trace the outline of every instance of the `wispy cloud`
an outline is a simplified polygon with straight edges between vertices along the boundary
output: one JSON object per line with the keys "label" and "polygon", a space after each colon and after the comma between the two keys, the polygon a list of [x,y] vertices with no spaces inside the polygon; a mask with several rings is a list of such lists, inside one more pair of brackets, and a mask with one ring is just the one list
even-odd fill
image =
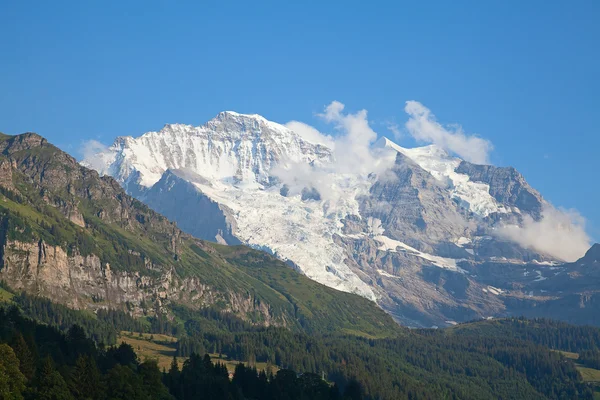
{"label": "wispy cloud", "polygon": [[323,200],[329,200],[332,207],[346,196],[349,190],[355,190],[350,183],[359,176],[365,177],[369,174],[382,172],[392,166],[395,158],[391,152],[384,152],[380,154],[381,150],[372,148],[372,144],[377,140],[377,134],[371,127],[369,123],[366,110],[361,110],[355,113],[345,112],[345,105],[337,101],[333,101],[317,116],[333,126],[335,134],[325,134],[310,125],[296,121],[289,122],[286,126],[294,131],[310,142],[324,144],[332,150],[333,161],[324,165],[309,165],[302,163],[284,166],[280,166],[273,171],[290,189],[290,195],[298,194],[306,187],[312,187],[319,191]]}
{"label": "wispy cloud", "polygon": [[508,225],[501,228],[498,232],[500,236],[515,242],[526,248],[529,248],[562,260],[572,262],[583,256],[590,246],[590,239],[585,230],[585,219],[575,210],[558,209],[546,202],[542,212],[542,217],[538,222],[526,215],[522,226]]}
{"label": "wispy cloud", "polygon": [[286,122],[285,126],[300,135],[302,138],[311,143],[324,145],[332,149],[335,147],[335,142],[334,138],[329,135],[324,134],[315,128],[309,125],[302,122],[296,121],[291,121],[287,123]]}
{"label": "wispy cloud", "polygon": [[406,124],[408,132],[418,141],[424,143],[432,143],[444,149],[457,155],[467,161],[479,164],[489,164],[489,154],[492,150],[493,146],[491,142],[474,135],[467,135],[463,130],[461,126],[444,126],[438,122],[432,112],[422,104],[416,101],[406,101],[405,112],[409,115],[409,119]]}
{"label": "wispy cloud", "polygon": [[107,146],[100,142],[94,139],[90,139],[83,142],[78,150],[78,155],[81,160],[85,160],[85,165],[89,168],[93,169],[98,170],[105,167],[105,160],[102,159],[102,155],[107,148]]}

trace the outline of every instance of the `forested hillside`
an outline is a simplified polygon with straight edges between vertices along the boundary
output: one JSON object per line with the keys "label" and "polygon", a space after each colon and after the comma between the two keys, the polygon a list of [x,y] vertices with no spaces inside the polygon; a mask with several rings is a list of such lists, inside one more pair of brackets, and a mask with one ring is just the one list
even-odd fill
{"label": "forested hillside", "polygon": [[[581,353],[581,364],[593,369],[599,346],[600,329],[575,327],[543,320],[514,319],[476,322],[448,330],[404,331],[400,338],[370,339],[347,335],[308,335],[279,328],[268,328],[252,326],[233,315],[209,310],[199,314],[183,309],[177,310],[178,318],[171,322],[148,319],[135,320],[120,312],[107,312],[95,316],[67,309],[35,297],[16,295],[13,302],[22,305],[23,312],[57,327],[68,334],[74,329],[68,325],[74,321],[86,328],[77,330],[97,338],[113,339],[118,330],[128,328],[156,334],[165,333],[177,336],[177,356],[192,360],[186,364],[208,365],[203,355],[207,353],[219,353],[226,359],[245,361],[251,367],[237,368],[238,377],[229,382],[222,367],[206,367],[195,372],[194,384],[199,385],[207,377],[199,378],[206,373],[218,381],[221,393],[231,393],[232,387],[240,384],[244,397],[212,397],[217,399],[236,398],[270,399],[264,390],[279,378],[290,380],[284,386],[298,387],[307,384],[289,370],[310,374],[302,378],[310,381],[316,390],[324,390],[323,377],[328,387],[334,384],[342,394],[347,389],[359,388],[364,399],[443,398],[478,399],[500,398],[507,399],[593,399],[594,382],[584,382],[575,362],[556,350],[562,350]],[[173,369],[161,378],[176,399],[196,398],[184,395],[190,388],[180,381],[185,372]],[[10,338],[5,335],[2,340],[9,344],[13,343],[12,335],[20,328],[11,321],[17,319],[23,324],[36,325],[17,316],[15,311],[4,311],[2,332],[11,331]],[[76,368],[76,357],[62,354],[57,358],[68,365],[59,370],[66,382],[71,378],[70,368]],[[272,378],[251,368],[257,362],[285,371]],[[40,355],[40,338],[23,333],[32,352]],[[107,354],[114,351],[98,348],[95,356],[101,371]],[[324,398],[336,398],[334,389],[323,393]],[[300,391],[296,391],[296,396],[273,398],[301,399]],[[512,336],[512,325],[522,326]],[[128,367],[135,373],[142,364]],[[233,392],[239,394],[238,387]]]}

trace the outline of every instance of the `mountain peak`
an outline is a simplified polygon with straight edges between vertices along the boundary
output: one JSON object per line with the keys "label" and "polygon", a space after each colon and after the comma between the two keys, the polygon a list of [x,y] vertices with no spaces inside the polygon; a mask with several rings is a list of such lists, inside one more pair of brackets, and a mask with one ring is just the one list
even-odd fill
{"label": "mountain peak", "polygon": [[596,262],[600,262],[600,243],[595,243],[578,262],[592,263]]}
{"label": "mountain peak", "polygon": [[258,114],[244,114],[229,110],[228,110],[220,112],[217,116],[218,117],[239,118],[250,119],[254,119],[268,121],[264,117]]}
{"label": "mountain peak", "polygon": [[263,134],[270,130],[276,131],[280,133],[284,132],[288,133],[292,132],[283,125],[268,120],[262,116],[257,114],[243,114],[232,111],[223,111],[218,114],[212,119],[202,126],[203,128],[218,132],[254,132]]}
{"label": "mountain peak", "polygon": [[231,111],[222,111],[201,127],[181,124],[167,124],[158,132],[148,132],[138,137],[122,137],[117,139],[112,146],[86,158],[82,163],[88,166],[94,166],[100,173],[116,176],[120,183],[127,182],[149,187],[156,183],[167,169],[186,169],[209,179],[242,182],[252,182],[266,185],[271,182],[270,169],[281,162],[296,162],[309,163],[318,160],[329,160],[331,155],[328,150],[303,140],[301,136],[282,125],[272,122],[257,114],[242,114]]}
{"label": "mountain peak", "polygon": [[47,152],[52,153],[58,149],[52,145],[44,138],[36,133],[30,132],[25,133],[13,136],[7,135],[0,137],[0,153],[7,155],[14,154],[26,150],[30,150],[36,148],[42,148]]}

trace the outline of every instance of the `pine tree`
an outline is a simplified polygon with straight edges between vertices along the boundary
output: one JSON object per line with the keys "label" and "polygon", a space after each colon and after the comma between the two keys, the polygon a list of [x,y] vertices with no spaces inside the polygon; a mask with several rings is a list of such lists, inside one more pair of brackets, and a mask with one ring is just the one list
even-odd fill
{"label": "pine tree", "polygon": [[19,369],[19,360],[11,347],[6,344],[0,344],[0,399],[7,400],[22,400],[23,398],[22,394],[25,388],[26,378]]}
{"label": "pine tree", "polygon": [[152,397],[152,399],[164,399],[166,400],[171,398],[167,389],[162,382],[160,370],[155,360],[148,360],[138,366],[138,372],[141,377],[144,388]]}
{"label": "pine tree", "polygon": [[28,380],[34,376],[35,370],[35,360],[32,353],[29,348],[20,331],[14,338],[11,346],[20,363],[20,370],[23,374]]}
{"label": "pine tree", "polygon": [[101,383],[101,375],[94,360],[89,356],[81,356],[77,359],[71,378],[71,392],[79,399],[90,399],[94,400],[103,398],[103,391],[104,387]]}
{"label": "pine tree", "polygon": [[177,399],[181,398],[181,374],[176,356],[173,356],[173,358],[168,372],[165,378],[165,382],[170,391]]}
{"label": "pine tree", "polygon": [[36,387],[37,387],[35,398],[39,400],[73,400],[74,398],[71,394],[67,385],[67,384],[62,376],[55,368],[52,359],[46,358],[43,363],[42,367],[38,370],[37,383]]}

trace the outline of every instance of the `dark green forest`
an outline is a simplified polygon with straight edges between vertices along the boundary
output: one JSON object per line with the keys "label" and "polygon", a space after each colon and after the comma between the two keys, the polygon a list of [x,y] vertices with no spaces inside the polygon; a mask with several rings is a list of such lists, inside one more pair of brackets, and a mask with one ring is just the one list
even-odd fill
{"label": "dark green forest", "polygon": [[[323,399],[335,398],[394,399],[432,399],[445,398],[468,399],[594,399],[594,387],[584,383],[573,362],[553,349],[580,353],[583,364],[595,369],[600,347],[600,330],[544,320],[508,319],[467,323],[450,329],[412,331],[400,328],[398,336],[385,339],[370,339],[346,335],[309,335],[278,328],[261,328],[250,325],[232,315],[208,309],[196,313],[182,308],[176,310],[178,317],[171,321],[152,318],[137,320],[120,311],[101,311],[95,316],[66,308],[41,298],[21,294],[13,297],[14,307],[3,309],[0,315],[0,342],[9,346],[20,362],[21,378],[4,380],[8,382],[22,382],[19,388],[24,398],[71,398],[116,399],[120,398],[231,399]],[[168,371],[160,371],[153,360],[139,360],[130,346],[115,342],[118,329],[176,335],[178,356],[188,357],[184,367],[180,370],[175,362]],[[224,366],[210,362],[206,352],[223,354],[231,359],[266,363],[281,368],[274,376],[240,364],[231,380]],[[64,397],[40,397],[49,385],[63,393]],[[17,373],[3,370],[2,374]]]}
{"label": "dark green forest", "polygon": [[46,325],[39,324],[22,316],[17,308],[0,309],[0,399],[46,399],[50,400],[89,399],[97,400],[108,399],[140,400],[145,399],[251,399],[362,399],[360,384],[354,381],[348,383],[343,394],[336,385],[331,386],[317,375],[308,373],[299,375],[293,371],[282,369],[273,376],[239,364],[231,381],[224,365],[212,363],[209,356],[191,355],[180,370],[175,361],[168,372],[161,372],[154,360],[140,361],[131,346],[124,344],[103,348],[87,337],[83,329],[75,324],[65,333]]}

